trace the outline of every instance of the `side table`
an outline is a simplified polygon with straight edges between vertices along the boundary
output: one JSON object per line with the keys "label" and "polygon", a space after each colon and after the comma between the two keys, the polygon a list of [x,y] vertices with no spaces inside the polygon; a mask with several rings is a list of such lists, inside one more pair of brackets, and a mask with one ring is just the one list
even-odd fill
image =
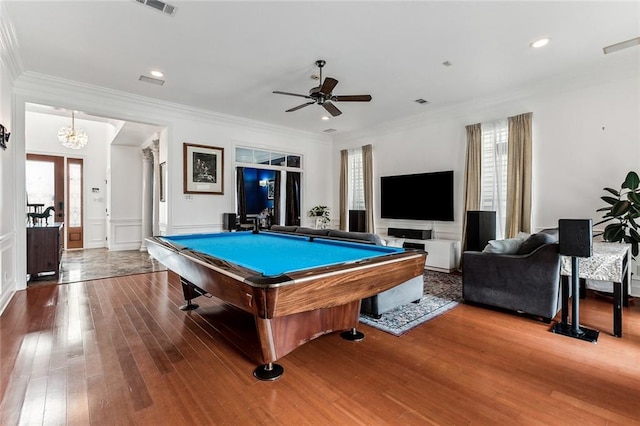
{"label": "side table", "polygon": [[[587,279],[613,282],[613,336],[622,337],[622,306],[628,306],[628,300],[630,277],[630,244],[599,242],[593,242],[592,257],[579,259],[579,277],[581,281]],[[567,324],[569,290],[568,278],[571,274],[571,257],[562,256],[561,263],[562,287],[562,322]],[[574,298],[580,295],[573,295]]]}

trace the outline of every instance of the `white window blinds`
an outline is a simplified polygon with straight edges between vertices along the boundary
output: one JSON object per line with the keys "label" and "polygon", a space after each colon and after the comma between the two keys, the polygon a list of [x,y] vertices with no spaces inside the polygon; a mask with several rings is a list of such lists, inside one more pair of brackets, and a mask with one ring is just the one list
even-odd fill
{"label": "white window blinds", "polygon": [[500,239],[504,238],[506,219],[507,185],[507,168],[508,124],[506,119],[486,123],[482,123],[482,138],[481,136],[482,148],[481,185],[480,204],[480,209],[496,211],[496,238]]}
{"label": "white window blinds", "polygon": [[349,186],[348,191],[349,196],[348,209],[351,210],[365,210],[364,193],[363,159],[362,148],[357,148],[348,150],[348,182]]}

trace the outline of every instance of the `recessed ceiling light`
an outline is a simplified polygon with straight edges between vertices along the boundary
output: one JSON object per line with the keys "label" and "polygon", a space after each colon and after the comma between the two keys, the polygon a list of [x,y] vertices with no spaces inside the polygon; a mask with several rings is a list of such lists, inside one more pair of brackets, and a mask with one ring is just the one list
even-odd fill
{"label": "recessed ceiling light", "polygon": [[160,71],[156,70],[152,70],[150,73],[152,76],[160,78],[164,76],[164,74]]}
{"label": "recessed ceiling light", "polygon": [[322,116],[321,119],[326,121],[330,119],[330,117],[325,115],[326,116]]}
{"label": "recessed ceiling light", "polygon": [[548,44],[551,38],[545,37],[536,40],[530,43],[530,47],[535,48],[540,48]]}

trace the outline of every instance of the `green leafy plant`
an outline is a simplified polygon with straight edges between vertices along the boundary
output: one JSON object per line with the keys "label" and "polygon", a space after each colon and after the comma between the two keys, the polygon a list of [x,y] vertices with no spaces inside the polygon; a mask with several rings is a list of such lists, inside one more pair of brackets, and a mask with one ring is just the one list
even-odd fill
{"label": "green leafy plant", "polygon": [[640,178],[636,172],[630,171],[627,175],[619,190],[611,188],[604,188],[610,195],[601,196],[601,199],[606,202],[609,206],[598,209],[599,212],[606,212],[603,217],[603,220],[593,226],[612,221],[616,221],[605,226],[603,234],[603,240],[611,242],[622,242],[631,244],[633,257],[637,256],[639,252],[640,240],[640,235],[638,231],[640,219]]}

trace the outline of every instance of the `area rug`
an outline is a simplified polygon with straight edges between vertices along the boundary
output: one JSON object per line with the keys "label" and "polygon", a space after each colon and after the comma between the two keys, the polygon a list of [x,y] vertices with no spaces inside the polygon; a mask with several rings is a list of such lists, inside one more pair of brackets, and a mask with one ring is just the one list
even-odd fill
{"label": "area rug", "polygon": [[379,329],[394,335],[399,336],[413,328],[430,320],[452,309],[462,301],[462,276],[456,272],[450,274],[426,270],[424,270],[424,294],[418,303],[409,303],[382,314],[381,319],[376,319],[363,313],[360,317],[360,322]]}

